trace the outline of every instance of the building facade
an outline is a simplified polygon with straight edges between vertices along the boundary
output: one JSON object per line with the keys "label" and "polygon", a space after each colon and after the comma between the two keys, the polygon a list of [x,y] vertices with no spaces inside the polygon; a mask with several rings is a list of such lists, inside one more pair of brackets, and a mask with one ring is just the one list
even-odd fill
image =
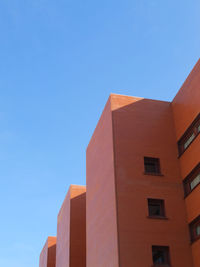
{"label": "building facade", "polygon": [[44,246],[41,252],[39,262],[39,267],[55,267],[56,257],[56,237],[48,237]]}
{"label": "building facade", "polygon": [[[60,219],[60,213],[58,219],[56,258],[55,267],[77,267],[150,267],[154,266],[189,267],[200,267],[200,59],[171,103],[170,102],[111,94],[109,98],[86,151],[86,182],[87,194],[84,190],[85,204],[75,205],[70,209],[70,200],[66,200],[68,208],[61,208],[61,215],[66,219]],[[69,212],[72,208],[78,219],[79,223],[72,220]],[[78,262],[74,263],[68,256],[71,250],[75,258],[82,259]],[[73,244],[82,241],[81,249],[74,249]],[[76,235],[72,234],[79,230],[82,224],[82,234]]]}

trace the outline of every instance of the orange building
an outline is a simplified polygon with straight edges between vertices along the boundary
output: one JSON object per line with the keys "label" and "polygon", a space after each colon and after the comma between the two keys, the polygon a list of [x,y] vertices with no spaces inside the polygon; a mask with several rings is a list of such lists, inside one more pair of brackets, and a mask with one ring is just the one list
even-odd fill
{"label": "orange building", "polygon": [[[163,266],[178,267],[200,267],[200,115],[200,59],[172,102],[161,101],[111,94],[89,144],[86,153],[86,185],[87,189],[86,200],[86,212],[84,205],[74,205],[74,211],[75,217],[82,217],[78,225],[72,218],[69,212],[70,196],[65,201],[58,218],[58,229],[56,257],[56,267],[79,267],[83,266],[92,267],[159,267]],[[73,263],[69,261],[69,254],[71,250],[74,258],[82,258],[79,262]],[[74,235],[79,229],[81,224],[86,231],[86,235]],[[73,249],[77,241],[82,242],[82,249]]]}
{"label": "orange building", "polygon": [[86,190],[85,186],[81,186],[71,185],[58,215],[57,226],[57,236],[56,259],[56,267],[86,267]]}
{"label": "orange building", "polygon": [[181,181],[183,182],[185,197],[184,201],[186,206],[187,216],[187,223],[189,227],[191,239],[191,246],[194,264],[194,267],[200,266],[200,133],[200,64],[200,59],[188,77],[180,90],[172,102],[172,108],[175,128],[176,136],[176,140],[178,144],[179,155],[178,158],[181,175]]}
{"label": "orange building", "polygon": [[40,256],[39,267],[57,267],[55,266],[56,258],[56,237],[48,237],[46,242],[41,252]]}

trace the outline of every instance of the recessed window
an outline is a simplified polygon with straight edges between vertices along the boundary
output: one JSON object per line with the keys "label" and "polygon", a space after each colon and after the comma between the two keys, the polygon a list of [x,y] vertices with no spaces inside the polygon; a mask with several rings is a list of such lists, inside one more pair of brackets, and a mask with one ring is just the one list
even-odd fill
{"label": "recessed window", "polygon": [[200,124],[197,129],[199,134],[200,131]]}
{"label": "recessed window", "polygon": [[200,216],[198,216],[191,224],[190,222],[189,228],[190,226],[191,240],[193,242],[198,239],[200,239]]}
{"label": "recessed window", "polygon": [[183,145],[184,150],[188,147],[195,137],[195,135],[193,132],[185,141]]}
{"label": "recessed window", "polygon": [[199,236],[200,236],[200,222],[198,226],[197,224],[196,231],[196,235]]}
{"label": "recessed window", "polygon": [[164,200],[158,199],[148,199],[148,206],[149,216],[152,217],[165,217]]}
{"label": "recessed window", "polygon": [[191,172],[184,180],[183,182],[184,186],[185,196],[186,196],[195,188],[199,185],[200,185],[200,162]]}
{"label": "recessed window", "polygon": [[144,163],[145,173],[148,174],[160,174],[160,162],[159,158],[144,157]]}
{"label": "recessed window", "polygon": [[181,155],[189,146],[192,142],[197,136],[200,132],[200,114],[198,114],[198,115],[187,130],[186,131],[179,141],[178,143],[179,155]]}
{"label": "recessed window", "polygon": [[170,262],[169,257],[169,247],[167,246],[152,246],[152,253],[153,263],[154,265],[152,266],[169,266]]}
{"label": "recessed window", "polygon": [[200,182],[200,174],[199,174],[193,179],[195,180],[192,180],[190,184],[191,190],[193,190]]}

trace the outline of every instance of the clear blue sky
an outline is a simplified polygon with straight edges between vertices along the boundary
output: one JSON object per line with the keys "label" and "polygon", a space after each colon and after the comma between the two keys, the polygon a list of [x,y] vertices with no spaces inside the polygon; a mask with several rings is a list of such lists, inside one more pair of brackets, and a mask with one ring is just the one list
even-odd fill
{"label": "clear blue sky", "polygon": [[166,100],[171,100],[200,56],[200,0],[170,0],[166,1],[154,0],[103,0],[99,1],[89,0],[0,0],[0,7],[0,164],[1,168],[0,191],[1,210],[0,233],[0,267],[37,267],[41,249],[48,235],[55,235],[57,214],[70,184],[85,184],[85,150],[106,101],[110,92]]}

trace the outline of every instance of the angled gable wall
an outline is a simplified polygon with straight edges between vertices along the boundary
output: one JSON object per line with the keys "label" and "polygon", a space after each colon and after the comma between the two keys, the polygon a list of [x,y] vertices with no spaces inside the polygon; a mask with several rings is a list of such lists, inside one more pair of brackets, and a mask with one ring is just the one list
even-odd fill
{"label": "angled gable wall", "polygon": [[86,155],[87,179],[87,222],[87,267],[118,267],[118,241],[117,226],[116,203],[115,178],[114,169],[113,144],[112,118],[111,113],[110,99],[109,99],[98,123],[87,149]]}

